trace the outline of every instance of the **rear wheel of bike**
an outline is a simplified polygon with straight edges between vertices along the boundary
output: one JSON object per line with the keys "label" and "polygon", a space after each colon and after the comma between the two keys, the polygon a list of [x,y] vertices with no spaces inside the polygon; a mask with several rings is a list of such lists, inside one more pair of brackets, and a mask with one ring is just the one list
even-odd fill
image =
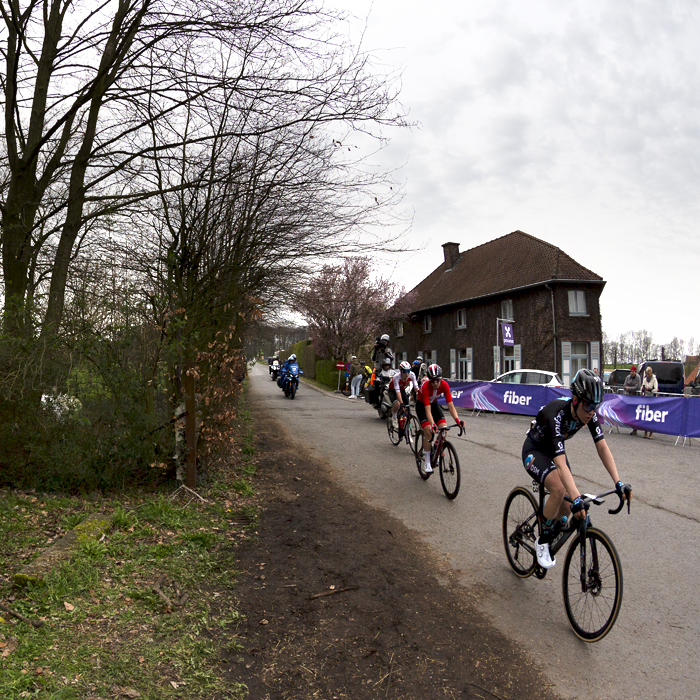
{"label": "rear wheel of bike", "polygon": [[439,468],[441,481],[444,492],[448,499],[453,500],[458,494],[461,482],[459,461],[455,449],[449,442],[445,442],[439,460]]}
{"label": "rear wheel of bike", "polygon": [[584,553],[581,546],[582,536],[578,535],[570,546],[566,554],[563,572],[563,596],[567,616],[576,635],[581,639],[588,642],[594,642],[604,638],[614,625],[620,610],[623,592],[623,581],[621,563],[615,546],[605,533],[595,528],[587,528],[585,535],[585,571],[581,571],[584,560]]}
{"label": "rear wheel of bike", "polygon": [[295,384],[292,382],[290,385],[290,396],[292,400],[295,398],[296,388]]}
{"label": "rear wheel of bike", "polygon": [[416,447],[416,436],[419,434],[422,440],[422,432],[420,422],[417,417],[412,415],[407,422],[405,427],[408,443],[415,455]]}
{"label": "rear wheel of bike", "polygon": [[401,439],[398,428],[394,426],[393,419],[391,415],[389,415],[386,420],[386,425],[389,438],[391,443],[396,446],[399,444]]}
{"label": "rear wheel of bike", "polygon": [[529,577],[534,572],[536,565],[535,542],[538,536],[537,504],[533,495],[523,487],[515,487],[508,496],[503,511],[502,527],[504,546],[510,566],[517,575],[523,578]]}
{"label": "rear wheel of bike", "polygon": [[419,474],[423,480],[428,480],[432,473],[426,473],[423,469],[423,433],[422,430],[415,434],[414,447],[413,451],[415,456],[416,464]]}

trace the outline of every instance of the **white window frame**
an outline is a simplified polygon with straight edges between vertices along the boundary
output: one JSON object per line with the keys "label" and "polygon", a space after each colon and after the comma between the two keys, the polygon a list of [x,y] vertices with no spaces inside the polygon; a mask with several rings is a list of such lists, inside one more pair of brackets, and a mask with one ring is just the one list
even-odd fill
{"label": "white window frame", "polygon": [[588,316],[586,292],[585,290],[568,290],[569,316]]}
{"label": "white window frame", "polygon": [[564,386],[568,386],[571,382],[571,342],[562,342],[561,345],[562,371],[561,375]]}
{"label": "white window frame", "polygon": [[457,321],[456,327],[459,329],[465,329],[467,326],[467,312],[466,308],[458,309],[456,313]]}
{"label": "white window frame", "polygon": [[450,379],[456,380],[457,376],[457,351],[454,349],[450,349]]}
{"label": "white window frame", "polygon": [[[570,373],[573,378],[579,369],[588,368],[590,363],[589,355],[590,347],[589,343],[582,341],[573,341],[571,344],[571,366]],[[578,353],[574,354],[574,345],[585,345],[586,349],[585,353]]]}
{"label": "white window frame", "polygon": [[427,334],[432,332],[432,317],[431,315],[427,315],[423,317],[423,333]]}
{"label": "white window frame", "polygon": [[501,301],[501,319],[513,322],[514,320],[513,299],[505,299]]}
{"label": "white window frame", "polygon": [[396,337],[402,337],[404,334],[404,326],[403,322],[398,322],[397,324],[397,328]]}
{"label": "white window frame", "polygon": [[461,381],[473,381],[473,348],[457,349],[457,378]]}

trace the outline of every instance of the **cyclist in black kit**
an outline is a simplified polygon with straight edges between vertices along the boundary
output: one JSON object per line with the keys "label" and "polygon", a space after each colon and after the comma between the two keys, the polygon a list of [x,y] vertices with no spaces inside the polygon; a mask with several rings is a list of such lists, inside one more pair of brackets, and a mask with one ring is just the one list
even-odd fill
{"label": "cyclist in black kit", "polygon": [[[536,552],[539,565],[543,568],[551,568],[557,563],[550,556],[549,546],[560,530],[563,518],[573,515],[580,519],[585,518],[586,512],[573,478],[563,444],[584,426],[588,426],[596,447],[599,458],[615,483],[616,491],[621,495],[632,490],[620,481],[614,460],[605,440],[602,428],[595,412],[603,397],[603,386],[601,378],[588,369],[580,369],[571,383],[572,399],[555,399],[541,409],[532,423],[523,446],[522,457],[524,465],[529,474],[549,491],[550,495],[544,507],[544,522],[541,536],[536,542]],[[574,503],[569,504],[563,499],[567,493]]]}

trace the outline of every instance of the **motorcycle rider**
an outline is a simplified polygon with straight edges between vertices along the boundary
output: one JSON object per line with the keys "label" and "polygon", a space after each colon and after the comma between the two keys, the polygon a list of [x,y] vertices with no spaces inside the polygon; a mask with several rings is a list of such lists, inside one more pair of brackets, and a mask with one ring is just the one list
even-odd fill
{"label": "motorcycle rider", "polygon": [[388,355],[393,362],[394,356],[393,351],[388,347],[390,339],[389,334],[384,334],[377,338],[374,347],[372,358],[372,360],[375,364],[375,368],[379,371],[382,367],[384,357]]}
{"label": "motorcycle rider", "polygon": [[278,381],[278,385],[281,389],[284,385],[285,378],[288,372],[291,365],[296,363],[297,358],[296,354],[292,353],[282,366],[280,370],[280,375]]}

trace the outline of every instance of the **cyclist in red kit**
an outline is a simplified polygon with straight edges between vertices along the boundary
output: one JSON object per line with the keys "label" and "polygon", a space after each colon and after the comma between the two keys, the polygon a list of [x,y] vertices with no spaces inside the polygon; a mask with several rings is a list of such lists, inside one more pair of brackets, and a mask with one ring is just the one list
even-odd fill
{"label": "cyclist in red kit", "polygon": [[424,464],[423,471],[430,474],[433,470],[430,461],[430,442],[431,434],[437,427],[446,423],[442,410],[437,401],[439,396],[443,395],[447,402],[447,407],[451,415],[457,424],[464,428],[464,421],[460,420],[453,403],[450,389],[448,384],[442,377],[442,368],[436,364],[431,364],[427,369],[427,377],[418,391],[416,403],[416,412],[423,429],[423,444]]}

